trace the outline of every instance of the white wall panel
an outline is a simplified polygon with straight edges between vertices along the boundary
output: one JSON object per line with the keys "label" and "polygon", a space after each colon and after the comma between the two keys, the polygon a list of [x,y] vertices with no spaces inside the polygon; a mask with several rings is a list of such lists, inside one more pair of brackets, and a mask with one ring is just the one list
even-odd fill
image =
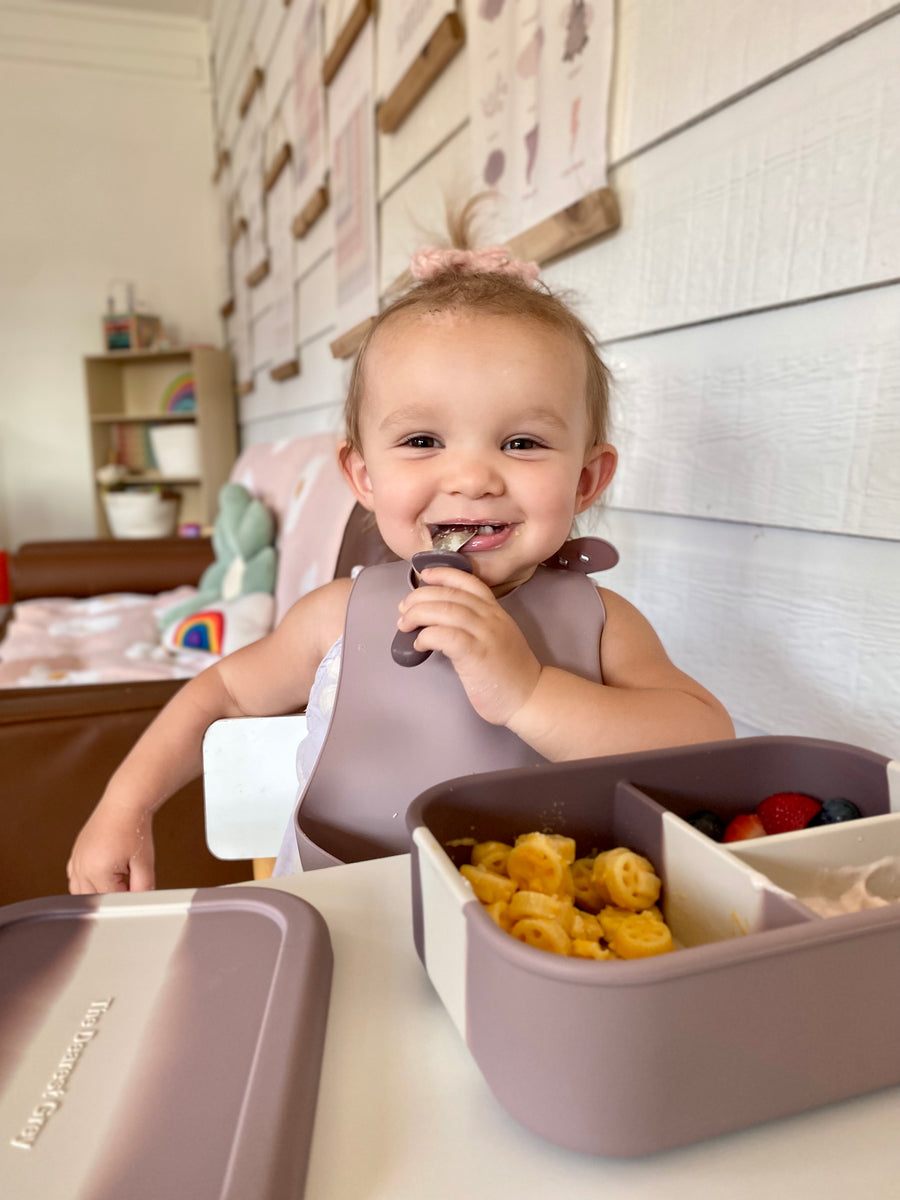
{"label": "white wall panel", "polygon": [[616,441],[623,459],[610,496],[619,507],[898,539],[900,528],[900,287],[888,287],[609,345],[604,356],[615,374]]}
{"label": "white wall panel", "polygon": [[264,368],[269,368],[274,365],[275,345],[275,322],[276,316],[274,308],[270,306],[264,309],[251,320],[252,336],[252,361],[255,374]]}
{"label": "white wall panel", "polygon": [[343,403],[349,374],[347,365],[334,359],[331,354],[327,337],[308,342],[300,351],[301,375],[281,383],[272,381],[265,369],[258,370],[255,375],[253,392],[242,398],[240,406],[241,444],[265,440],[259,433],[260,425],[277,419],[280,432],[271,436],[286,436],[291,432],[299,434],[341,429]]}
{"label": "white wall panel", "polygon": [[210,39],[214,54],[218,58],[227,51],[229,43],[233,40],[240,17],[241,0],[213,0],[210,15]]}
{"label": "white wall panel", "polygon": [[299,412],[278,413],[264,417],[247,426],[243,444],[247,445],[278,441],[287,438],[331,432],[335,434],[335,445],[339,439],[339,433],[334,424],[334,410],[320,408]]}
{"label": "white wall panel", "polygon": [[255,54],[252,43],[252,39],[261,0],[246,0],[240,7],[232,39],[226,50],[225,58],[221,65],[217,61],[216,68],[218,73],[221,69],[222,79],[219,88],[223,103],[220,112],[223,120],[231,129],[241,119],[237,109],[255,62]]}
{"label": "white wall panel", "polygon": [[613,235],[548,269],[549,282],[573,287],[590,296],[589,314],[602,339],[609,339],[688,323],[900,277],[900,35],[900,15],[859,36],[611,172],[622,206],[622,226]]}
{"label": "white wall panel", "polygon": [[324,26],[324,52],[326,56],[332,49],[338,35],[351,15],[356,4],[357,0],[323,0]]}
{"label": "white wall panel", "polygon": [[269,68],[286,15],[286,10],[283,0],[261,0],[253,36],[253,41],[258,63],[266,72],[266,84],[269,80]]}
{"label": "white wall panel", "polygon": [[335,260],[333,254],[326,254],[318,264],[297,282],[297,305],[299,316],[299,340],[301,344],[313,338],[330,332],[332,339],[335,335],[336,304]]}
{"label": "white wall panel", "polygon": [[617,7],[617,69],[614,76],[609,154],[613,162],[787,67],[897,5],[892,0],[654,0],[619,0]]}
{"label": "white wall panel", "polygon": [[[293,97],[290,87],[293,79],[294,63],[294,38],[297,34],[289,32],[291,28],[285,22],[282,26],[277,40],[272,48],[266,71],[264,86],[266,112],[270,113],[293,105]],[[293,118],[285,116],[284,120],[291,120],[286,132],[293,133]]]}
{"label": "white wall panel", "polygon": [[330,213],[326,212],[314,224],[304,238],[297,239],[294,258],[296,275],[300,278],[314,268],[325,255],[333,253],[334,231]]}
{"label": "white wall panel", "polygon": [[247,170],[251,144],[253,139],[255,124],[254,120],[255,114],[250,112],[246,118],[236,122],[233,140],[230,144],[230,150],[232,177],[235,187],[239,186]]}
{"label": "white wall panel", "polygon": [[622,557],[618,566],[597,580],[630,599],[653,623],[673,661],[711,689],[737,719],[764,732],[833,738],[896,756],[900,747],[900,598],[897,543],[631,513],[612,510],[594,512],[584,527],[616,543]]}
{"label": "white wall panel", "polygon": [[468,91],[468,67],[465,47],[453,60],[425,94],[406,119],[393,134],[378,134],[379,197],[385,196],[404,178],[418,167],[425,158],[468,121],[469,96]]}
{"label": "white wall panel", "polygon": [[221,43],[213,46],[213,57],[216,92],[216,106],[220,121],[224,121],[227,111],[232,110],[236,116],[238,94],[242,84],[239,79],[240,67],[246,56],[247,48],[240,40],[241,16],[235,4],[232,23]]}
{"label": "white wall panel", "polygon": [[273,289],[274,280],[271,272],[263,281],[254,287],[248,289],[248,300],[250,320],[254,321],[258,318],[272,306],[274,300]]}
{"label": "white wall panel", "polygon": [[445,201],[466,200],[470,175],[470,143],[468,125],[453,137],[413,175],[381,203],[379,214],[381,254],[380,287],[383,292],[409,264],[410,256],[426,242],[431,240],[429,234],[445,232]]}

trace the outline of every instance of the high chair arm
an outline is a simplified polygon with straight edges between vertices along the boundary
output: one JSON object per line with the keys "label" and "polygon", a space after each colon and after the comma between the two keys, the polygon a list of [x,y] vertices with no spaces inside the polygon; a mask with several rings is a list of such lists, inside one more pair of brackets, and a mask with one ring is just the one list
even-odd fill
{"label": "high chair arm", "polygon": [[228,860],[253,858],[256,863],[255,875],[259,879],[265,872],[258,860],[273,859],[278,855],[285,830],[292,814],[298,788],[296,761],[297,748],[306,731],[306,715],[225,719],[214,722],[207,731],[203,743],[203,773],[206,839],[210,852],[218,858]]}

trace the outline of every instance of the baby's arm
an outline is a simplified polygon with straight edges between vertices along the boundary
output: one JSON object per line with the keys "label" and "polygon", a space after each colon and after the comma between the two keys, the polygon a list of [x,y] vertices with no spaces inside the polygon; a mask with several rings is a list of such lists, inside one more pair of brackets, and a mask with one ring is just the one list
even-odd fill
{"label": "baby's arm", "polygon": [[401,628],[427,625],[416,641],[420,649],[438,649],[450,658],[476,712],[491,723],[505,725],[550,760],[560,761],[721,739],[733,736],[733,727],[727,713],[713,695],[671,663],[653,629],[640,612],[617,594],[602,590],[608,616],[600,648],[603,683],[598,684],[555,667],[541,667],[516,624],[498,604],[484,584],[470,576],[444,568],[424,574],[432,586],[412,592],[402,603]]}
{"label": "baby's arm", "polygon": [[601,641],[602,684],[596,684],[556,668],[543,668],[532,694],[506,725],[550,760],[617,754],[732,738],[735,730],[723,705],[706,689],[672,664],[652,626],[632,604],[611,591],[600,589],[608,615]]}
{"label": "baby's arm", "polygon": [[318,663],[341,631],[350,582],[341,579],[299,600],[272,634],[226,657],[184,685],[152,722],[111,778],[98,805],[76,839],[68,865],[70,891],[74,893],[144,890],[154,887],[154,854],[151,828],[153,815],[172,794],[202,773],[202,738],[209,725],[219,718],[272,715],[296,711],[306,703]]}

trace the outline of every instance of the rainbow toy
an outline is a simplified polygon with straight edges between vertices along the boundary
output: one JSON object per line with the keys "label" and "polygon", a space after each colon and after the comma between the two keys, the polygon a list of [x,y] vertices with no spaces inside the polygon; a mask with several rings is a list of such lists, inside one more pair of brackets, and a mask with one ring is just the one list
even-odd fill
{"label": "rainbow toy", "polygon": [[189,371],[178,375],[166,388],[163,397],[163,411],[168,413],[187,412],[193,412],[196,408],[196,399],[193,373]]}
{"label": "rainbow toy", "polygon": [[221,655],[224,636],[224,615],[219,611],[206,611],[193,614],[181,621],[173,635],[174,644],[183,648],[201,650]]}

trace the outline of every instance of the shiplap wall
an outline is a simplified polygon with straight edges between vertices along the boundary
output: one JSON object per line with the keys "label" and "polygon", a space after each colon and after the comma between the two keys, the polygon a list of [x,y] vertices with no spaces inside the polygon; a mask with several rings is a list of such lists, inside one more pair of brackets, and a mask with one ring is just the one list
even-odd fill
{"label": "shiplap wall", "polygon": [[[894,755],[900,745],[900,138],[900,4],[874,0],[618,0],[609,146],[611,183],[620,197],[623,224],[616,233],[547,267],[547,281],[576,292],[582,312],[604,342],[615,379],[615,437],[623,459],[607,505],[591,513],[583,526],[616,542],[623,559],[602,581],[625,594],[653,620],[674,660],[720,694],[743,731],[794,733],[849,741]],[[439,226],[444,202],[470,176],[466,53],[454,61],[396,134],[378,137],[381,285],[393,281],[420,240],[418,228]],[[337,427],[348,366],[333,359],[333,267],[327,220],[294,247],[300,377],[278,385],[268,378],[266,323],[273,299],[263,283],[251,296],[256,387],[241,407],[244,442]],[[217,0],[212,18],[217,123],[227,146],[242,133],[237,104],[254,60],[267,69],[260,103],[275,146],[291,123],[291,10],[280,0]],[[326,51],[353,3],[331,0],[325,6]]]}

